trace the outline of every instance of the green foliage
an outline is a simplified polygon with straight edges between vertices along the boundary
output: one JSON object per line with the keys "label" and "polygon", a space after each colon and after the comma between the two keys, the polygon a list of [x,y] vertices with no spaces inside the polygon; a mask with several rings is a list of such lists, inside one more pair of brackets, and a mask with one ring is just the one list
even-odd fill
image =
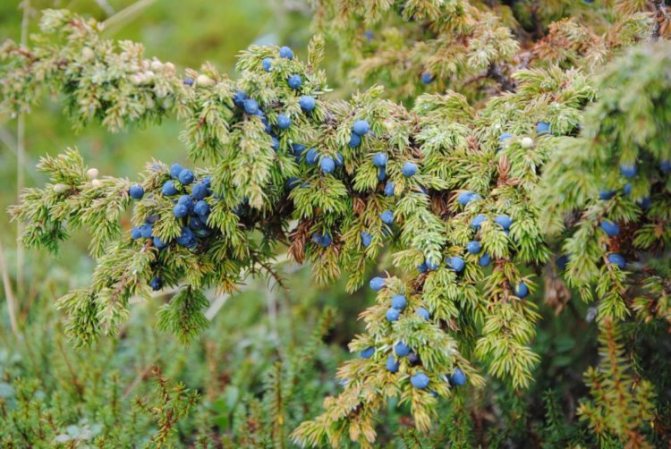
{"label": "green foliage", "polygon": [[[323,378],[322,365],[333,369],[345,351],[324,342],[337,323],[335,311],[326,303],[322,314],[314,311],[316,297],[302,302],[291,297],[291,305],[278,315],[276,324],[265,315],[265,296],[252,291],[226,303],[207,329],[192,344],[186,345],[167,334],[155,332],[159,321],[152,316],[159,306],[135,307],[120,339],[102,339],[86,347],[75,349],[68,345],[56,313],[48,307],[32,309],[25,329],[30,341],[16,339],[6,327],[0,333],[3,348],[0,354],[0,444],[4,447],[103,447],[227,447],[290,447],[288,435],[305,417],[318,412],[321,397],[336,388],[332,380]],[[290,323],[296,308],[308,310],[300,324]],[[270,338],[273,327],[280,325],[282,337]],[[287,348],[278,354],[277,347]]]}
{"label": "green foliage", "polygon": [[603,361],[598,370],[590,368],[585,375],[593,401],[585,401],[580,405],[578,412],[583,420],[587,421],[590,427],[601,444],[611,441],[623,441],[627,447],[651,447],[643,433],[654,418],[654,389],[650,381],[634,379],[630,373],[631,367],[618,340],[617,329],[612,323],[607,322],[602,326],[603,330],[600,339]]}
{"label": "green foliage", "polygon": [[[477,439],[496,447],[525,438],[525,423],[532,421],[521,395],[533,387],[544,356],[533,347],[542,318],[539,294],[543,273],[545,294],[571,286],[586,303],[595,302],[603,356],[585,375],[592,399],[583,401],[577,411],[600,447],[651,447],[665,431],[649,424],[657,415],[655,379],[634,382],[617,330],[623,325],[646,331],[655,321],[669,320],[669,258],[671,194],[670,93],[671,46],[664,39],[667,16],[660,2],[597,2],[593,9],[575,2],[550,2],[540,15],[535,2],[513,2],[512,8],[493,2],[415,0],[406,2],[330,0],[314,2],[316,27],[338,43],[341,66],[353,80],[375,85],[347,96],[330,95],[324,70],[325,40],[319,35],[312,40],[306,60],[280,57],[276,46],[252,46],[240,54],[235,80],[208,64],[180,73],[172,63],[145,58],[140,44],[103,38],[97,23],[65,11],[45,11],[40,30],[27,49],[9,41],[3,45],[0,92],[3,108],[17,115],[31,109],[47,91],[59,92],[77,129],[96,122],[113,132],[176,118],[182,123],[181,139],[193,163],[196,183],[175,181],[167,164],[152,160],[139,178],[145,195],[131,204],[128,180],[97,175],[74,149],[42,160],[38,168],[50,177],[44,188],[28,189],[10,214],[25,226],[24,243],[53,250],[72,230],[82,227],[94,236],[89,247],[97,263],[90,286],[67,293],[57,304],[69,314],[68,332],[78,343],[95,344],[102,334],[118,335],[129,316],[131,297],[150,297],[147,285],[153,278],[178,291],[157,313],[157,326],[189,342],[206,328],[207,290],[234,292],[247,272],[264,273],[281,283],[274,266],[274,255],[287,251],[296,262],[309,262],[319,285],[343,278],[350,293],[364,285],[366,268],[386,252],[394,274],[387,273],[375,301],[360,314],[365,329],[350,342],[350,351],[373,354],[344,362],[338,371],[343,389],[324,398],[322,414],[294,411],[304,399],[298,366],[315,357],[316,338],[296,360],[274,362],[265,375],[263,400],[252,398],[234,414],[232,444],[253,447],[286,444],[343,447],[351,440],[366,448],[388,435],[376,425],[392,403],[412,414],[412,428],[394,432],[405,447],[448,444],[470,447]],[[210,209],[196,240],[183,243],[191,222],[176,216],[172,199],[161,191],[166,181],[174,182],[180,194],[196,196],[195,185],[211,181]],[[478,396],[496,384],[494,404],[506,404],[508,413],[482,436],[472,435],[472,419],[465,417],[468,393]],[[547,446],[592,442],[590,438],[565,426],[553,396],[547,393],[543,420]],[[151,226],[152,236],[168,244],[164,250],[151,238],[130,238],[119,222],[132,204],[132,225]],[[158,415],[157,445],[169,438],[174,418]],[[182,412],[159,381],[165,409],[175,417]],[[446,401],[448,417],[459,424],[453,432],[439,430]],[[390,300],[400,294],[408,302],[389,318]],[[411,377],[426,374],[429,388],[413,387]],[[555,292],[560,303],[551,304],[559,314],[571,295]],[[394,353],[399,342],[408,346],[416,360]],[[606,219],[620,225],[612,236],[599,227]],[[464,250],[473,239],[483,246],[475,255]],[[367,133],[354,131],[361,119],[371,126]],[[453,379],[457,372],[465,373],[468,388]],[[286,81],[298,75],[303,83],[297,90]],[[383,169],[373,161],[378,153],[387,155]],[[307,95],[315,100],[314,111],[301,104]],[[336,163],[331,171],[319,166],[328,158]],[[552,264],[567,255],[567,269]],[[389,357],[398,362],[398,370],[387,369]],[[255,103],[236,101],[241,91]],[[318,156],[316,165],[307,160],[311,150]],[[278,123],[286,115],[292,122],[288,128]]]}
{"label": "green foliage", "polygon": [[[0,399],[0,416],[3,423],[0,435],[1,446],[9,448],[36,447],[96,447],[107,448],[130,447],[175,447],[179,440],[177,426],[195,405],[198,395],[177,382],[166,380],[158,366],[149,366],[133,381],[129,374],[121,372],[118,359],[109,364],[109,357],[115,353],[113,346],[108,344],[98,348],[100,353],[74,354],[63,347],[63,334],[47,336],[56,338],[55,344],[45,339],[33,339],[40,346],[26,351],[2,352],[3,395]],[[22,358],[27,356],[48,358],[53,355],[42,351],[57,350],[61,360],[46,368],[50,371],[43,374],[33,360]]]}

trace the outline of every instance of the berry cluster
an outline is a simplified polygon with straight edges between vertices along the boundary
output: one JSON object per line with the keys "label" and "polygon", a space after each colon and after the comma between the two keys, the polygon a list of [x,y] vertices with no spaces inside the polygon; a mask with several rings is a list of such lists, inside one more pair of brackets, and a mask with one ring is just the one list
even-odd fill
{"label": "berry cluster", "polygon": [[[264,125],[266,133],[270,135],[272,143],[272,149],[277,152],[280,148],[280,144],[279,133],[290,129],[292,125],[292,118],[288,113],[281,112],[276,115],[274,129],[265,111],[256,99],[250,97],[246,92],[239,90],[233,95],[233,103],[237,107],[246,115],[251,117],[258,116]],[[310,95],[301,95],[298,100],[301,109],[305,114],[309,114],[313,112],[317,106],[316,99]],[[299,74],[290,74],[286,80],[287,85],[294,91],[301,91],[303,87],[303,77]],[[262,68],[266,72],[272,72],[275,64],[278,62],[275,58],[267,57],[261,61]],[[279,51],[279,58],[290,60],[294,59],[294,52],[288,47],[281,47]],[[299,160],[306,146],[295,143],[291,146],[295,156]]]}
{"label": "berry cluster", "polygon": [[[211,208],[208,198],[212,195],[210,177],[203,177],[199,181],[193,172],[177,163],[173,163],[170,168],[169,173],[170,178],[162,184],[160,194],[164,197],[173,198],[173,205],[172,214],[181,224],[181,233],[173,242],[178,245],[190,249],[196,248],[201,241],[211,236],[213,231],[207,224]],[[148,240],[154,248],[161,252],[173,243],[165,240],[154,234],[154,226],[159,219],[159,215],[150,215],[146,219],[144,224],[131,228],[131,238],[135,240]],[[135,200],[142,200],[145,194],[144,188],[139,184],[133,184],[128,191],[130,197]],[[161,278],[157,275],[148,283],[153,290],[159,290],[163,287]]]}
{"label": "berry cluster", "polygon": [[[598,196],[599,200],[604,201],[610,201],[620,194],[624,197],[631,197],[634,188],[632,184],[639,173],[637,163],[633,163],[621,163],[619,166],[619,173],[624,180],[624,185],[619,189],[600,189]],[[609,246],[612,246],[612,239],[620,235],[620,226],[616,223],[607,219],[602,219],[599,223],[600,229],[605,233],[608,238]],[[617,252],[609,252],[606,257],[607,262],[612,265],[616,266],[620,269],[625,269],[627,266],[627,261],[623,255]],[[661,173],[662,177],[664,177],[671,173],[671,161],[665,159],[659,162],[658,168]],[[639,198],[635,201],[644,211],[649,210],[652,204],[652,200],[650,196],[646,196]]]}
{"label": "berry cluster", "polygon": [[[475,256],[479,255],[478,264],[482,267],[486,267],[490,265],[491,261],[491,256],[486,253],[482,254],[483,246],[479,240],[471,240],[466,245],[466,253]],[[466,266],[466,260],[461,256],[452,256],[445,259],[445,265],[456,273],[462,273]],[[504,214],[500,214],[493,219],[494,223],[500,227],[501,231],[508,235],[513,222],[512,218]],[[457,195],[457,202],[464,207],[473,201],[481,199],[480,195],[469,191],[465,191]],[[418,272],[423,273],[436,270],[441,267],[438,262],[426,260],[418,266]],[[483,224],[490,219],[484,214],[478,214],[471,220],[471,228],[477,233]],[[528,286],[523,282],[521,282],[514,288],[515,294],[518,298],[523,299],[527,297],[529,293]]]}
{"label": "berry cluster", "polygon": [[[413,372],[410,378],[410,382],[413,387],[419,389],[426,389],[430,383],[430,379],[428,375],[420,369],[422,364],[419,354],[403,341],[399,341],[394,344],[392,353],[387,355],[385,366],[387,371],[394,373],[400,372],[399,371],[404,359],[408,369]],[[386,319],[391,323],[398,321],[401,315],[408,307],[408,301],[405,295],[400,293],[396,293],[391,296],[390,307],[386,313]],[[453,386],[465,385],[466,377],[462,370],[456,368],[452,374],[443,378]],[[386,282],[384,278],[380,277],[374,277],[369,284],[370,288],[377,292],[386,287]],[[429,311],[425,308],[420,306],[415,308],[415,315],[425,321],[430,320],[431,316]],[[368,347],[359,353],[362,358],[369,359],[375,354],[375,347]]]}
{"label": "berry cluster", "polygon": [[362,138],[370,131],[370,127],[369,123],[365,120],[359,120],[355,121],[352,127],[349,144],[350,148],[356,148],[360,146],[362,142]]}
{"label": "berry cluster", "polygon": [[[398,373],[402,363],[407,363],[407,370],[411,371],[410,383],[413,387],[419,389],[425,389],[429,386],[430,378],[421,369],[422,362],[418,354],[409,345],[402,341],[399,341],[394,344],[392,353],[387,355],[385,366],[390,373]],[[408,300],[404,294],[397,293],[391,296],[390,308],[386,312],[387,321],[391,323],[398,321],[401,315],[408,307]],[[461,369],[456,368],[452,374],[443,378],[453,386],[462,385],[466,383],[466,376]],[[385,288],[386,282],[384,278],[380,277],[374,277],[369,284],[370,288],[377,292]],[[423,307],[417,307],[415,310],[415,315],[424,321],[428,321],[431,317],[430,311]],[[361,351],[360,356],[365,359],[370,359],[375,353],[375,348],[371,346]]]}

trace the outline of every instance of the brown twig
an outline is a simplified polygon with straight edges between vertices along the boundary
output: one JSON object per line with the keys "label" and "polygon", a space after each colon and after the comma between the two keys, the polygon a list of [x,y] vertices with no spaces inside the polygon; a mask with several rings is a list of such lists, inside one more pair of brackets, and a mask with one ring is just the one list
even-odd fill
{"label": "brown twig", "polygon": [[653,40],[658,40],[661,35],[661,31],[662,23],[667,20],[667,16],[665,4],[664,0],[653,0],[653,4],[656,11],[655,24],[652,35]]}
{"label": "brown twig", "polygon": [[[21,111],[18,115],[17,126],[17,143],[16,147],[17,151],[17,198],[18,200],[25,185],[24,168],[26,163],[25,136],[25,112]],[[20,295],[23,290],[23,280],[24,250],[23,245],[20,239],[17,239],[16,256],[17,271],[16,272],[16,283],[17,291]],[[25,48],[27,45],[29,22],[30,6],[30,0],[25,0],[21,3],[22,13],[20,44],[21,48]],[[23,232],[23,223],[19,220],[17,223],[17,235],[20,236]]]}
{"label": "brown twig", "polygon": [[156,365],[157,357],[154,357],[150,363],[141,371],[138,374],[135,378],[125,389],[122,398],[126,399],[130,394],[141,382],[147,378],[152,371],[156,369]]}
{"label": "brown twig", "polygon": [[61,339],[57,336],[56,341],[57,347],[68,370],[71,376],[72,380],[72,385],[74,386],[77,393],[80,398],[83,398],[84,391],[84,387],[81,382],[73,366],[72,366],[63,346]]}
{"label": "brown twig", "polygon": [[4,249],[0,241],[0,268],[7,304],[8,313],[10,320],[12,331],[17,338],[21,337],[17,320],[17,305],[16,298],[12,289],[11,282],[6,264]]}
{"label": "brown twig", "polygon": [[515,92],[516,88],[515,82],[510,78],[505,75],[502,71],[500,66],[496,63],[492,63],[489,67],[487,72],[487,76],[493,79],[500,85],[503,90],[511,92]]}

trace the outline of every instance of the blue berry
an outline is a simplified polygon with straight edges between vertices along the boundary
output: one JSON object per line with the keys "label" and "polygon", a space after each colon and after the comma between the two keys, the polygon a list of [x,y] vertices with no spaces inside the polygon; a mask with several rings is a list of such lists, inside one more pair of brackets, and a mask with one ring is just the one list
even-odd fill
{"label": "blue berry", "polygon": [[133,227],[131,230],[131,239],[136,240],[142,238],[142,232],[140,228],[141,227]]}
{"label": "blue berry", "polygon": [[567,255],[563,255],[559,257],[558,257],[555,262],[556,266],[559,270],[565,270],[569,261],[569,256]]}
{"label": "blue berry", "polygon": [[167,181],[163,184],[162,189],[162,194],[166,196],[172,196],[178,193],[177,189],[173,181]]}
{"label": "blue berry", "polygon": [[661,171],[665,174],[667,174],[671,173],[671,160],[662,160],[659,165]]}
{"label": "blue berry", "polygon": [[426,260],[425,263],[427,269],[430,270],[434,270],[438,269],[439,265],[439,262],[428,260]]}
{"label": "blue berry", "polygon": [[428,268],[426,262],[422,262],[421,264],[417,266],[417,270],[421,273],[425,273],[426,272]]}
{"label": "blue berry", "polygon": [[431,83],[434,79],[433,75],[429,72],[423,72],[421,76],[421,80],[423,84],[427,85]]}
{"label": "blue berry", "polygon": [[187,86],[192,86],[194,82],[195,81],[191,78],[187,77],[183,79],[183,84]]}
{"label": "blue berry", "polygon": [[187,206],[183,204],[176,204],[173,209],[173,213],[176,218],[181,218],[185,217],[189,214],[189,210]]}
{"label": "blue berry", "polygon": [[291,145],[293,153],[294,153],[295,157],[299,158],[305,150],[306,149],[305,145],[297,143],[295,143]]}
{"label": "blue berry", "polygon": [[366,30],[364,33],[364,37],[369,41],[370,41],[374,38],[374,34],[373,31],[370,30]]}
{"label": "blue berry", "polygon": [[302,79],[300,75],[295,74],[288,76],[288,81],[287,81],[290,88],[291,88],[295,90],[301,89],[300,88],[302,84]]}
{"label": "blue berry", "polygon": [[335,162],[338,167],[342,167],[344,163],[344,158],[342,154],[340,153],[336,153],[335,156]]}
{"label": "blue berry", "polygon": [[391,322],[395,322],[396,321],[400,318],[400,311],[396,309],[392,308],[389,308],[386,313],[386,317],[387,321]]}
{"label": "blue berry", "polygon": [[402,174],[406,177],[411,177],[417,173],[417,166],[415,163],[411,162],[405,162],[402,168]]}
{"label": "blue berry", "polygon": [[369,285],[372,290],[377,291],[381,290],[385,285],[385,279],[381,277],[375,277],[370,280]]}
{"label": "blue berry", "polygon": [[314,165],[317,161],[319,157],[319,154],[315,148],[310,148],[307,152],[305,157],[306,161],[309,165]]}
{"label": "blue berry", "polygon": [[412,386],[418,389],[425,389],[429,384],[429,379],[427,375],[423,373],[422,372],[414,374],[411,378],[411,382]]}
{"label": "blue berry", "polygon": [[160,237],[156,236],[154,236],[153,239],[153,244],[157,249],[161,250],[167,247],[168,245],[168,243],[164,242]]}
{"label": "blue berry", "polygon": [[244,102],[244,109],[246,113],[250,115],[254,115],[258,114],[259,110],[259,106],[257,101],[253,99],[246,99]]}
{"label": "blue berry", "polygon": [[312,240],[318,245],[322,247],[327,247],[332,243],[332,239],[331,238],[328,234],[324,234],[314,233],[312,236]]}
{"label": "blue berry", "polygon": [[361,144],[361,137],[355,133],[351,133],[350,140],[348,144],[350,148],[356,148],[360,146]]}
{"label": "blue berry", "polygon": [[381,167],[379,168],[378,169],[378,176],[377,174],[378,181],[382,182],[383,181],[386,179],[386,167]]}
{"label": "blue berry", "polygon": [[646,210],[650,208],[652,204],[652,201],[650,197],[648,196],[646,196],[638,201],[638,203],[642,208]]}
{"label": "blue berry", "polygon": [[144,194],[144,190],[142,186],[138,184],[133,184],[129,189],[129,196],[133,199],[138,200],[142,199],[142,198]]}
{"label": "blue berry", "polygon": [[272,129],[272,128],[268,119],[263,113],[264,112],[259,112],[261,113],[257,114],[261,119],[261,120],[264,125],[264,131],[269,134],[271,133]]}
{"label": "blue berry", "polygon": [[142,238],[151,238],[153,229],[152,230],[152,225],[148,224],[144,224],[139,227],[139,230]]}
{"label": "blue berry", "polygon": [[386,364],[386,368],[389,372],[394,373],[398,372],[399,368],[399,362],[393,357],[395,356],[389,355]]}
{"label": "blue berry", "polygon": [[271,136],[271,148],[276,152],[278,151],[280,147],[280,143],[279,139],[275,136]]}
{"label": "blue berry", "polygon": [[394,221],[394,219],[393,212],[390,210],[386,210],[380,214],[380,218],[382,222],[388,225],[392,225]]}
{"label": "blue berry", "polygon": [[480,266],[484,267],[488,266],[491,262],[491,256],[488,254],[484,254],[484,255],[480,257],[479,262],[478,262]]}
{"label": "blue berry", "polygon": [[420,363],[420,359],[418,355],[414,352],[411,352],[407,357],[408,361],[411,365],[415,365]]}
{"label": "blue berry", "polygon": [[360,352],[360,356],[365,359],[369,359],[375,352],[375,348],[373,347],[368,347]]}
{"label": "blue berry", "polygon": [[416,314],[423,319],[428,321],[430,318],[430,314],[428,310],[422,307],[420,307],[416,310]]}
{"label": "blue berry", "polygon": [[464,270],[465,266],[465,262],[462,258],[457,256],[454,256],[448,259],[448,266],[458,273]]}
{"label": "blue berry", "polygon": [[480,198],[476,193],[469,191],[465,191],[460,193],[457,197],[457,201],[461,206],[465,206],[469,204],[470,202]]}
{"label": "blue berry", "polygon": [[473,241],[468,242],[466,246],[467,251],[471,254],[477,254],[481,251],[482,247],[481,243],[478,241],[473,240]]}
{"label": "blue berry", "polygon": [[246,93],[243,91],[237,91],[233,96],[233,100],[234,104],[238,107],[243,107],[244,105],[245,100],[248,98]]}
{"label": "blue berry", "polygon": [[192,230],[187,227],[183,227],[180,236],[175,241],[180,245],[189,248],[196,246],[197,242],[196,238]]}
{"label": "blue berry", "polygon": [[301,96],[299,99],[299,104],[302,110],[307,113],[311,112],[315,109],[316,105],[316,102],[314,97],[305,95],[307,96]]}
{"label": "blue berry", "polygon": [[479,214],[472,219],[471,223],[471,227],[477,230],[480,228],[483,223],[487,221],[487,216],[483,214]]}
{"label": "blue berry", "polygon": [[465,373],[457,367],[452,374],[449,379],[451,385],[456,386],[461,386],[465,384],[467,379]]}
{"label": "blue berry", "polygon": [[262,61],[262,66],[264,71],[269,72],[272,70],[272,58],[264,58]]}
{"label": "blue berry", "polygon": [[191,193],[192,197],[196,200],[202,200],[206,197],[210,195],[210,191],[207,185],[203,182],[198,182],[200,183],[195,184],[193,188]]}
{"label": "blue berry", "polygon": [[384,192],[385,196],[394,196],[395,190],[395,185],[393,181],[388,181],[385,186],[384,188]]}
{"label": "blue berry", "polygon": [[149,285],[153,291],[157,291],[161,289],[162,287],[162,281],[160,277],[159,276],[155,276],[150,280]]}
{"label": "blue berry", "polygon": [[175,179],[178,179],[179,175],[183,169],[183,168],[180,164],[176,163],[175,163],[171,165],[170,170],[170,176]]}
{"label": "blue berry", "polygon": [[284,130],[288,129],[291,125],[291,121],[290,117],[284,114],[279,114],[277,117],[277,125],[280,129]]}
{"label": "blue berry", "polygon": [[627,178],[633,178],[637,173],[637,168],[635,165],[631,164],[621,164],[620,167],[620,171],[623,176]]}
{"label": "blue berry", "polygon": [[600,200],[609,200],[615,196],[616,192],[617,191],[611,190],[602,190],[599,192],[599,196]]}
{"label": "blue berry", "polygon": [[193,209],[193,200],[191,196],[189,195],[184,195],[180,196],[177,202],[178,205],[182,205],[186,207],[189,213],[191,213]]}
{"label": "blue berry", "polygon": [[512,138],[513,136],[511,133],[505,132],[499,136],[499,142],[503,143],[504,142],[507,140]]}
{"label": "blue berry", "polygon": [[324,234],[323,236],[322,234],[320,241],[320,245],[323,247],[328,247],[332,243],[332,239],[330,235],[326,234]]}
{"label": "blue berry", "polygon": [[407,305],[407,301],[404,295],[396,295],[392,297],[391,302],[392,308],[402,311],[406,306]]}
{"label": "blue berry", "polygon": [[523,299],[528,296],[529,292],[528,286],[523,282],[520,282],[515,289],[515,294],[518,298]]}
{"label": "blue berry", "polygon": [[359,136],[363,136],[367,134],[370,130],[370,126],[368,122],[365,120],[356,120],[353,125],[352,128],[352,132],[357,135]]}
{"label": "blue berry", "polygon": [[536,124],[536,133],[540,135],[547,134],[551,133],[551,127],[549,123],[541,121]]}
{"label": "blue berry", "polygon": [[374,166],[379,167],[385,167],[388,161],[388,157],[386,153],[381,152],[377,152],[379,153],[374,154],[372,159],[373,163]]}
{"label": "blue berry", "polygon": [[369,247],[372,242],[372,235],[369,233],[365,231],[362,231],[360,235],[362,244],[364,247]]}
{"label": "blue berry", "polygon": [[612,264],[617,265],[620,269],[624,269],[626,266],[626,262],[624,258],[621,254],[616,253],[612,253],[607,256],[607,258],[608,262]]}
{"label": "blue berry", "polygon": [[512,225],[512,218],[506,215],[498,215],[495,219],[494,221],[498,224],[505,230],[509,230],[511,225]]}
{"label": "blue berry", "polygon": [[601,230],[602,229],[608,236],[612,237],[616,236],[619,234],[620,230],[619,226],[615,223],[611,221],[607,220],[605,220],[600,223]]}
{"label": "blue berry", "polygon": [[325,174],[329,174],[333,172],[335,169],[335,164],[334,160],[330,157],[326,156],[321,159],[320,164],[321,171]]}
{"label": "blue berry", "polygon": [[195,205],[193,209],[194,213],[195,213],[201,217],[206,217],[210,212],[210,208],[209,204],[205,201],[203,200],[199,200]]}
{"label": "blue berry", "polygon": [[284,46],[280,48],[279,53],[280,57],[286,59],[293,59],[294,55],[292,49],[286,46]]}
{"label": "blue berry", "polygon": [[187,169],[183,169],[180,173],[179,176],[179,180],[182,185],[188,185],[192,183],[194,179],[194,175],[193,172]]}
{"label": "blue berry", "polygon": [[408,355],[411,351],[411,348],[403,342],[399,342],[394,346],[394,350],[395,354],[399,357],[404,357]]}
{"label": "blue berry", "polygon": [[287,179],[286,184],[287,188],[291,189],[289,190],[293,189],[299,185],[300,185],[301,181],[299,178],[293,177],[291,177]]}
{"label": "blue berry", "polygon": [[633,187],[631,183],[626,183],[623,187],[623,193],[625,196],[629,196],[632,193]]}
{"label": "blue berry", "polygon": [[190,228],[195,231],[198,231],[206,229],[206,224],[197,216],[190,216],[188,224],[189,228]]}

